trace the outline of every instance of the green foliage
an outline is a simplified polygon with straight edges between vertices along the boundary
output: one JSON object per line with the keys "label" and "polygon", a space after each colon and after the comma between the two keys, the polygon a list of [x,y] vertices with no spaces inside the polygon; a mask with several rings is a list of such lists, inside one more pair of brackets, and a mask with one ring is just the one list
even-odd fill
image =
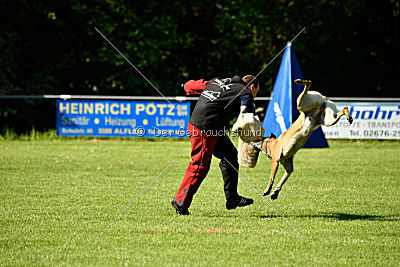
{"label": "green foliage", "polygon": [[[166,95],[184,95],[179,85],[189,79],[208,78],[238,74],[256,73],[279,52],[303,26],[307,29],[293,44],[304,75],[327,96],[385,96],[397,97],[399,87],[396,74],[400,72],[399,54],[400,40],[399,3],[393,0],[375,1],[338,1],[328,0],[296,1],[279,0],[269,1],[255,0],[251,1],[229,0],[192,2],[180,0],[167,3],[153,0],[129,1],[114,0],[102,1],[87,1],[69,0],[52,2],[41,0],[35,1],[18,0],[3,2],[0,14],[0,94],[87,94],[116,95],[159,95],[95,30],[96,26]],[[21,131],[34,127],[45,130],[54,126],[54,103],[22,100],[8,103],[2,101],[0,108],[0,124]],[[261,85],[260,95],[269,97],[279,65],[279,57],[259,78]]]}
{"label": "green foliage", "polygon": [[[399,248],[400,192],[398,155],[400,151],[400,142],[330,142],[330,149],[301,149],[295,157],[294,172],[282,189],[278,199],[272,204],[305,235],[304,240],[240,177],[238,193],[256,200],[252,206],[229,211],[225,209],[223,185],[217,159],[213,159],[210,171],[194,198],[189,217],[177,217],[169,203],[179,186],[189,161],[190,149],[189,142],[181,142],[109,141],[93,140],[76,140],[6,141],[0,142],[0,203],[0,266],[31,265],[100,265],[104,266],[117,265],[179,265],[226,266],[305,265],[396,266],[400,260]],[[271,161],[267,157],[261,156],[255,169],[240,168],[241,173],[262,192],[267,183]],[[173,164],[144,192],[96,239],[96,235],[175,157]],[[283,174],[280,168],[278,178]]]}
{"label": "green foliage", "polygon": [[31,130],[24,133],[20,134],[14,131],[13,129],[5,128],[0,135],[0,141],[5,141],[18,140],[27,141],[48,140],[52,140],[61,139],[61,138],[57,136],[57,134],[56,130],[52,129],[44,132],[43,131],[39,131],[34,128],[31,129]]}

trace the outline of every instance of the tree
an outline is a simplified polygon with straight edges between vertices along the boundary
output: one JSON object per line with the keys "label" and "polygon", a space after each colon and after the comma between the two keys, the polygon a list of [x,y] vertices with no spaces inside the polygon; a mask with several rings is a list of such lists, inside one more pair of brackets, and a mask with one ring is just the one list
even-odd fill
{"label": "tree", "polygon": [[[330,96],[377,96],[398,97],[399,85],[396,74],[400,72],[399,53],[399,2],[394,0],[374,1],[335,1],[331,0],[293,1],[282,0],[264,1],[259,0],[247,1],[240,0],[204,1],[196,3],[180,0],[169,3],[154,0],[125,1],[117,0],[97,1],[93,0],[81,1],[75,0],[55,1],[38,0],[34,1],[16,0],[3,3],[0,15],[1,25],[0,52],[0,94],[90,94],[113,95],[159,95],[95,30],[96,26],[166,95],[184,95],[179,84],[189,79],[209,78],[237,74],[256,73],[271,60],[302,27],[307,28],[293,43],[303,74],[324,94]],[[0,113],[1,126],[24,130],[34,126],[40,129],[55,127],[55,111],[54,102],[33,100],[17,101],[1,100]],[[278,57],[260,76],[262,96],[269,96],[277,73],[281,57]]]}

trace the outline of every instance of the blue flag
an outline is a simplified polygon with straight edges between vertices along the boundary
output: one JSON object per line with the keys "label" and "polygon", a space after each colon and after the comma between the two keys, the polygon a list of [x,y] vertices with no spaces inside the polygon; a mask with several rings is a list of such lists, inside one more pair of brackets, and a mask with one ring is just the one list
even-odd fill
{"label": "blue flag", "polygon": [[[299,116],[299,112],[297,109],[297,98],[303,90],[304,86],[295,84],[293,81],[296,79],[303,79],[303,77],[292,46],[289,43],[285,50],[277,77],[274,86],[272,94],[272,98],[269,103],[264,119],[263,124],[265,131],[265,137],[269,137],[271,133],[274,133],[277,137],[287,130],[290,126]],[[325,147],[329,147],[321,128],[319,128],[313,132],[313,133],[303,147],[316,147],[320,148]]]}

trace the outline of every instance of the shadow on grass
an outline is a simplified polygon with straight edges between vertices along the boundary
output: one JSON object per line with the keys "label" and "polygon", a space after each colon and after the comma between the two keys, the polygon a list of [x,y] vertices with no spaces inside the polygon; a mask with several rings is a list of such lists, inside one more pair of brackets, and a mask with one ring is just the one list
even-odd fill
{"label": "shadow on grass", "polygon": [[[357,214],[339,213],[333,212],[331,213],[314,214],[304,215],[284,215],[285,217],[302,218],[320,218],[333,219],[341,221],[342,221],[364,220],[369,221],[400,221],[400,216],[398,215],[385,216],[381,215],[367,215],[365,214],[361,215]],[[262,215],[260,216],[254,215],[250,217],[265,218],[279,218],[282,216],[276,215]]]}

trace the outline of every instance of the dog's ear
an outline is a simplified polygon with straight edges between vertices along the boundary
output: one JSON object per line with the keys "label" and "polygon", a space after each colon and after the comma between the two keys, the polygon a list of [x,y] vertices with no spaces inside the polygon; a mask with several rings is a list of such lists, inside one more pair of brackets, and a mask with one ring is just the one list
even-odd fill
{"label": "dog's ear", "polygon": [[276,138],[276,137],[272,132],[270,138]]}

